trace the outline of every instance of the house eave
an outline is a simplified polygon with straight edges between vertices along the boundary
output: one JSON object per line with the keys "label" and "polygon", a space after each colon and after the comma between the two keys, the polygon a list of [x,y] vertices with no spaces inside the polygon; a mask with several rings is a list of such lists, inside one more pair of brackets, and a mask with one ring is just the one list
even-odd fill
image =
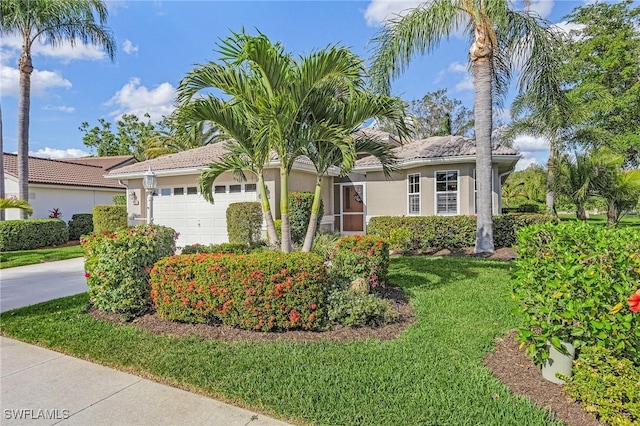
{"label": "house eave", "polygon": [[[476,159],[476,155],[467,155],[465,156],[435,157],[433,158],[421,158],[413,159],[401,162],[396,165],[396,168],[400,170],[426,165],[433,165],[458,163],[475,163]],[[497,155],[493,154],[492,161],[500,163],[511,163],[515,164],[522,157],[520,154],[514,155]],[[379,164],[372,164],[370,165],[356,165],[352,171],[356,173],[360,172],[375,171],[382,171],[382,166]]]}

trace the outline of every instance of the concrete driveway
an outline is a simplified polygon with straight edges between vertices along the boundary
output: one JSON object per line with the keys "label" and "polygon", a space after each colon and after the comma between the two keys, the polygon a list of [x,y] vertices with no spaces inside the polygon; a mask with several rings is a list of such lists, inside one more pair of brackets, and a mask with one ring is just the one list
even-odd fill
{"label": "concrete driveway", "polygon": [[84,273],[84,257],[65,260],[4,269],[0,270],[0,312],[4,312],[9,310],[42,302],[66,296],[82,293],[88,290]]}

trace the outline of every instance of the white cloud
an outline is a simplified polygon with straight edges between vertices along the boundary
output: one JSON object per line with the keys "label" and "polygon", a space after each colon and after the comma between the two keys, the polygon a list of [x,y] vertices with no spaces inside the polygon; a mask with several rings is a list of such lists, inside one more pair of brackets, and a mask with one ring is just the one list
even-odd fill
{"label": "white cloud", "polygon": [[[31,94],[34,96],[44,96],[48,89],[60,87],[67,89],[72,87],[72,83],[63,77],[57,72],[45,70],[41,70],[34,69],[31,78]],[[5,96],[17,96],[19,93],[19,85],[20,73],[18,69],[0,64],[0,92]]]}
{"label": "white cloud", "polygon": [[388,19],[392,19],[397,15],[405,15],[410,9],[415,8],[421,4],[429,2],[424,0],[372,0],[365,11],[364,16],[369,26],[378,26]]}
{"label": "white cloud", "polygon": [[526,135],[521,135],[516,137],[513,144],[514,148],[520,151],[526,152],[549,151],[549,144],[546,138],[538,137],[534,137]]}
{"label": "white cloud", "polygon": [[[44,43],[39,38],[33,45],[31,50],[32,56],[48,56],[60,59],[62,62],[67,63],[73,60],[101,60],[107,57],[106,53],[101,49],[93,45],[81,43],[76,43],[73,45],[67,41],[60,44],[55,47]],[[4,48],[8,50],[12,50],[17,52],[21,52],[22,41],[21,37],[17,35],[8,35],[0,38],[0,48]]]}
{"label": "white cloud", "polygon": [[449,64],[448,69],[450,72],[459,73],[464,73],[468,72],[468,68],[467,65],[458,62],[454,62]]}
{"label": "white cloud", "polygon": [[124,43],[123,44],[123,50],[126,54],[130,54],[137,53],[139,49],[138,45],[134,45],[132,41],[125,39]]}
{"label": "white cloud", "polygon": [[45,110],[52,111],[57,111],[67,113],[72,113],[76,110],[74,109],[76,108],[63,105],[57,106],[50,105],[46,105],[42,108]]}
{"label": "white cloud", "polygon": [[69,158],[75,158],[84,157],[92,154],[79,149],[60,149],[54,148],[46,147],[37,151],[29,151],[29,155],[42,158],[54,159]]}
{"label": "white cloud", "polygon": [[555,24],[554,25],[556,28],[563,32],[567,34],[569,34],[569,32],[573,30],[575,31],[579,31],[585,28],[585,25],[577,23],[574,23],[566,21],[562,21]]}
{"label": "white cloud", "polygon": [[533,153],[529,152],[521,152],[522,157],[518,162],[515,167],[515,170],[518,171],[523,170],[535,164],[539,164],[537,160],[533,155]]}
{"label": "white cloud", "polygon": [[460,81],[455,85],[454,90],[457,92],[469,90],[474,90],[474,83],[472,75],[468,75],[464,77],[464,79]]}
{"label": "white cloud", "polygon": [[550,15],[554,5],[554,0],[531,0],[528,9],[533,12],[537,13],[541,18],[546,18]]}
{"label": "white cloud", "polygon": [[176,93],[176,89],[168,82],[163,83],[151,89],[141,85],[139,78],[133,78],[128,82],[105,104],[109,106],[116,106],[116,110],[109,114],[115,117],[119,117],[124,114],[134,114],[141,119],[147,112],[151,117],[151,122],[162,120],[162,116],[168,116],[174,109],[174,101]]}

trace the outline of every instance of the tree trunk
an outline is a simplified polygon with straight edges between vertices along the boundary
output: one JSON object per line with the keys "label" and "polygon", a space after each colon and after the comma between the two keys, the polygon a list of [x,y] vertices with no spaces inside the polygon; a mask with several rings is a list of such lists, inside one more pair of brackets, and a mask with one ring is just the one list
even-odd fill
{"label": "tree trunk", "polygon": [[554,187],[555,183],[554,180],[555,166],[557,155],[556,148],[555,144],[556,144],[555,140],[550,140],[550,150],[547,168],[546,201],[547,213],[548,213],[557,217],[557,212],[555,208],[555,198]]}
{"label": "tree trunk", "polygon": [[617,222],[617,209],[615,203],[616,202],[611,201],[608,203],[607,216],[607,226],[615,226]]}
{"label": "tree trunk", "polygon": [[475,94],[474,111],[476,147],[477,211],[477,225],[475,254],[494,253],[492,210],[492,187],[491,183],[492,175],[492,145],[491,141],[492,127],[492,77],[491,60],[489,54],[473,60]]}
{"label": "tree trunk", "polygon": [[286,168],[281,165],[280,171],[281,193],[280,202],[281,224],[281,248],[282,252],[288,253],[292,251],[291,242],[290,225],[288,211],[288,200],[289,196],[288,191],[288,174]]}
{"label": "tree trunk", "polygon": [[269,238],[270,243],[276,247],[279,243],[277,233],[272,213],[270,208],[270,204],[265,185],[263,173],[259,173],[258,178],[258,183],[261,199],[261,204],[264,218],[266,223],[267,229],[267,234]]}
{"label": "tree trunk", "polygon": [[315,189],[314,196],[310,218],[304,242],[302,250],[304,252],[310,252],[313,246],[318,219],[318,215],[320,208],[321,195],[322,183],[322,177],[318,176]]}
{"label": "tree trunk", "polygon": [[[29,139],[30,92],[30,80],[33,69],[30,52],[24,48],[19,60],[20,80],[20,91],[19,98],[18,113],[17,168],[19,187],[19,199],[29,202],[28,181],[29,172],[28,167]],[[22,219],[26,219],[28,216],[25,210],[21,210],[20,214]]]}
{"label": "tree trunk", "polygon": [[[4,174],[3,141],[2,118],[2,111],[0,105],[0,154],[2,154],[0,157],[0,199],[6,198],[5,191],[4,178]],[[0,221],[5,221],[5,211],[0,209]]]}
{"label": "tree trunk", "polygon": [[576,218],[582,221],[587,221],[587,217],[585,209],[583,204],[581,203],[576,205]]}

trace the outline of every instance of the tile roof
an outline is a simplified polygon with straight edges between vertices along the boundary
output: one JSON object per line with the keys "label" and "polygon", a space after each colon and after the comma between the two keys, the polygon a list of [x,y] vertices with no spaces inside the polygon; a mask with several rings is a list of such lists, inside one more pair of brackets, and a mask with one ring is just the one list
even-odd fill
{"label": "tile roof", "polygon": [[362,136],[364,137],[388,143],[392,146],[396,147],[401,145],[399,138],[392,134],[388,132],[383,131],[371,128],[361,128],[351,134],[356,138]]}
{"label": "tile roof", "polygon": [[[476,152],[475,140],[460,136],[439,136],[413,141],[393,149],[393,151],[398,159],[400,164],[411,161],[422,159],[468,156],[475,156]],[[519,153],[514,149],[499,145],[496,145],[492,151],[494,155],[510,155],[517,156]],[[357,161],[355,166],[371,166],[380,164],[376,157],[368,156]]]}
{"label": "tile roof", "polygon": [[66,158],[58,159],[61,161],[78,164],[91,165],[100,167],[106,170],[110,170],[118,167],[122,165],[126,165],[132,163],[137,162],[134,156],[130,155],[125,155],[123,156],[95,157]]}
{"label": "tile roof", "polygon": [[[117,181],[103,178],[108,170],[98,165],[82,164],[77,163],[78,159],[55,160],[33,157],[29,157],[29,182],[58,185],[123,189]],[[17,155],[13,154],[3,153],[4,168],[4,172],[17,178]],[[114,164],[105,159],[104,164]],[[119,164],[123,161],[119,159]]]}

